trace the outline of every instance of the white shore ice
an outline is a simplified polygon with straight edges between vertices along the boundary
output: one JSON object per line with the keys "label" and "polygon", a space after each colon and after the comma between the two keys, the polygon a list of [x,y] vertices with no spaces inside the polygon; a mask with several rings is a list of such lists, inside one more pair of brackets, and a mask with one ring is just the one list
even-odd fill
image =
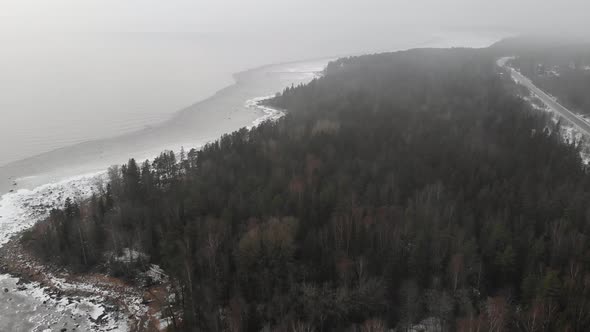
{"label": "white shore ice", "polygon": [[284,111],[263,105],[260,103],[275,96],[266,96],[264,97],[259,97],[251,99],[246,102],[246,107],[250,109],[256,109],[262,111],[264,115],[253,121],[252,125],[247,128],[250,129],[259,125],[267,121],[275,121],[279,119],[285,115]]}
{"label": "white shore ice", "polygon": [[47,217],[52,208],[63,208],[66,198],[74,200],[84,199],[90,197],[98,188],[99,182],[104,179],[106,172],[90,174],[78,176],[55,183],[43,185],[32,190],[24,189],[3,195],[0,199],[0,245],[4,244],[15,234],[25,229],[30,227],[36,222]]}
{"label": "white shore ice", "polygon": [[[18,280],[7,275],[0,275],[0,287],[6,294],[0,298],[0,303],[22,300],[23,311],[13,313],[27,318],[27,327],[34,331],[55,330],[55,328],[73,328],[77,326],[77,330],[100,331],[127,331],[127,325],[126,316],[121,316],[122,312],[107,310],[106,297],[110,294],[102,294],[91,284],[71,284],[57,278],[50,278],[53,285],[63,291],[83,291],[93,296],[76,296],[62,297],[52,293],[48,287],[43,287],[35,282],[17,285]],[[57,183],[44,185],[32,190],[23,189],[3,196],[0,201],[0,245],[6,244],[12,236],[32,226],[38,221],[47,217],[51,209],[63,207],[66,199],[81,200],[89,198],[93,193],[98,191],[100,184],[105,178],[107,172],[101,172],[74,177]],[[5,330],[4,322],[0,322],[0,330]],[[141,303],[141,298],[129,300]],[[8,306],[6,310],[12,310],[12,306]]]}
{"label": "white shore ice", "polygon": [[[34,282],[18,286],[18,279],[0,273],[0,290],[7,290],[6,294],[0,292],[0,310],[14,310],[11,301],[23,301],[18,306],[24,308],[13,313],[16,316],[26,317],[26,327],[34,331],[51,331],[57,328],[75,328],[85,331],[125,331],[129,330],[127,316],[120,311],[111,309],[106,299],[117,297],[118,294],[112,294],[88,282],[69,282],[56,276],[50,278],[53,287],[65,292],[74,291],[89,294],[89,296],[77,296],[61,297],[51,293],[49,288]],[[6,244],[12,236],[33,226],[36,222],[47,218],[52,209],[63,208],[67,197],[77,202],[90,198],[93,193],[99,194],[107,180],[107,171],[102,171],[73,177],[54,183],[43,185],[31,190],[23,189],[3,195],[0,199],[0,246]],[[262,105],[261,102],[273,96],[267,96],[250,99],[245,104],[246,108],[258,110],[262,115],[255,120],[249,128],[255,127],[266,121],[275,121],[285,115],[284,111]],[[130,290],[124,297],[127,313],[137,317],[145,314],[147,307],[142,304],[141,294],[136,294]],[[148,272],[162,277],[163,271],[156,266]],[[11,328],[0,322],[0,330]]]}

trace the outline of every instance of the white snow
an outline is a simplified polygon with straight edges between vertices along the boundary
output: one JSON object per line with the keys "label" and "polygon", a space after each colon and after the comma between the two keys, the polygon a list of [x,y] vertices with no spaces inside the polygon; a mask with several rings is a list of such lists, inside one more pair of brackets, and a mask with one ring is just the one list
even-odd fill
{"label": "white snow", "polygon": [[[50,293],[50,289],[34,282],[15,287],[10,291],[24,296],[48,307],[51,311],[31,318],[37,326],[36,330],[42,331],[42,327],[56,323],[66,315],[82,319],[79,327],[91,331],[127,331],[129,328],[126,317],[119,311],[106,311],[106,298],[117,298],[122,299],[129,312],[136,317],[146,313],[147,309],[140,294],[136,294],[130,289],[123,290],[124,294],[115,294],[90,283],[80,282],[69,282],[61,278],[49,275],[52,284],[62,291],[82,291],[90,296],[59,297]],[[47,218],[52,209],[63,208],[67,197],[77,202],[86,199],[101,189],[99,183],[105,183],[107,175],[105,171],[96,173],[81,175],[32,189],[23,189],[3,195],[0,199],[0,246],[8,242],[12,236],[33,226],[36,222]],[[261,105],[261,101],[266,100],[275,96],[267,96],[250,99],[246,103],[246,108],[261,110],[264,114],[254,121],[249,128],[255,127],[266,121],[275,121],[284,116],[284,111]],[[166,282],[169,278],[159,266],[153,264],[146,273],[154,282]],[[146,255],[126,247],[122,255],[113,257],[117,260],[127,262]],[[16,284],[18,280],[7,275],[0,275],[0,281]],[[163,319],[162,326],[170,323],[167,319]]]}
{"label": "white snow", "polygon": [[327,63],[333,60],[336,60],[336,58],[332,58],[330,59],[325,59],[311,62],[297,63],[285,68],[280,68],[281,72],[289,73],[289,76],[299,80],[311,80],[318,77],[322,75]]}
{"label": "white snow", "polygon": [[[560,126],[562,139],[565,142],[574,143],[581,146],[580,156],[581,156],[582,161],[586,166],[590,161],[590,142],[588,137],[576,127],[572,125],[569,121],[562,121]],[[551,122],[556,123],[560,120],[561,116],[550,108],[545,105],[544,106],[540,106],[532,102],[532,98],[528,97],[523,97],[533,108],[537,110],[546,112],[551,114]],[[582,116],[578,116],[585,121],[589,121],[586,117]],[[530,94],[534,96],[534,94]]]}
{"label": "white snow", "polygon": [[423,320],[418,324],[411,327],[406,331],[410,332],[435,332],[442,331],[442,323],[440,319],[434,317],[430,317]]}
{"label": "white snow", "polygon": [[4,286],[11,285],[6,296],[16,297],[20,296],[36,303],[35,315],[27,319],[35,326],[34,331],[47,330],[52,330],[43,327],[61,324],[77,325],[78,330],[89,331],[127,331],[128,328],[126,316],[120,312],[112,311],[107,313],[103,298],[99,296],[93,296],[83,297],[77,296],[63,297],[49,291],[36,282],[18,285],[18,280],[9,276],[3,275],[1,277]]}
{"label": "white snow", "polygon": [[66,199],[79,200],[87,198],[91,196],[93,192],[97,190],[97,181],[106,175],[105,171],[100,173],[88,174],[70,178],[57,183],[44,185],[32,190],[24,189],[3,195],[0,199],[0,245],[4,244],[15,234],[34,225],[38,221],[47,217],[52,208],[63,208]]}
{"label": "white snow", "polygon": [[121,254],[119,255],[113,252],[107,253],[107,256],[115,261],[125,263],[130,263],[135,262],[139,260],[144,261],[148,260],[150,258],[146,254],[130,248],[123,248]]}
{"label": "white snow", "polygon": [[[590,163],[590,137],[586,137],[581,131],[567,121],[563,121],[561,124],[561,133],[563,141],[578,144],[582,147],[580,153],[581,159],[586,166]],[[536,94],[531,91],[529,96],[524,96],[523,99],[529,103],[534,109],[550,113],[552,121],[557,124],[561,116],[545,105],[541,106],[533,102],[533,98],[539,98]],[[505,67],[507,61],[514,57],[506,57],[497,60],[497,65],[501,67]],[[519,80],[512,75],[510,75],[515,84],[522,84]],[[582,115],[578,115],[579,118],[585,121],[590,122],[588,118]],[[552,100],[557,101],[557,98],[551,95],[547,94]],[[506,67],[510,70],[518,72],[517,70],[511,67]],[[525,78],[525,80],[531,81],[529,80]]]}
{"label": "white snow", "polygon": [[168,281],[168,277],[165,273],[158,265],[152,264],[149,269],[146,273],[146,275],[150,277],[154,282],[163,283]]}
{"label": "white snow", "polygon": [[247,128],[249,129],[259,126],[261,124],[267,121],[275,121],[279,119],[285,115],[284,111],[260,104],[264,101],[270,99],[274,97],[274,95],[271,96],[259,97],[251,99],[246,102],[246,107],[248,108],[261,110],[265,114],[253,121],[252,125]]}
{"label": "white snow", "polygon": [[[51,209],[63,207],[67,198],[77,201],[88,198],[99,189],[97,183],[105,177],[105,172],[76,176],[56,183],[44,185],[32,190],[23,189],[13,193],[5,194],[0,200],[0,245],[4,244],[15,234],[34,225],[38,221],[47,217]],[[87,297],[59,297],[49,292],[49,288],[43,287],[37,283],[29,283],[21,285],[12,292],[21,293],[52,308],[52,312],[33,319],[40,321],[39,325],[45,325],[66,313],[75,317],[86,318],[87,329],[94,331],[127,331],[126,317],[116,317],[121,314],[112,312],[105,315],[105,296],[111,295],[102,293],[95,286],[88,284],[71,284],[62,279],[53,277],[52,281],[61,291],[74,290],[82,290],[95,295]],[[1,280],[16,283],[16,279],[6,275],[0,275]],[[95,321],[104,314],[100,322]]]}

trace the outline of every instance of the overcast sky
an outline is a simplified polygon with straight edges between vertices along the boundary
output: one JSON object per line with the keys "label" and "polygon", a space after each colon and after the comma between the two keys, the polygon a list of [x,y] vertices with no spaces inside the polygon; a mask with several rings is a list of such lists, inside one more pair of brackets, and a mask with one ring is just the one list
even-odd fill
{"label": "overcast sky", "polygon": [[588,20],[590,5],[588,0],[362,0],[0,0],[0,27],[3,34],[15,34],[27,32],[66,31],[104,31],[108,32],[139,31],[158,32],[162,31],[209,32],[225,29],[231,31],[245,29],[256,30],[273,26],[279,31],[283,29],[294,29],[311,25],[328,27],[333,29],[337,27],[422,26],[453,28],[475,27],[480,29],[497,28],[527,32],[533,29],[544,29],[548,31],[581,29],[589,27]]}
{"label": "overcast sky", "polygon": [[267,0],[0,0],[0,113],[11,121],[0,121],[0,151],[12,158],[42,152],[36,142],[73,142],[110,134],[117,128],[143,124],[144,119],[158,119],[206,97],[231,83],[233,73],[271,63],[399,50],[413,47],[488,46],[502,37],[538,29],[543,32],[562,33],[567,30],[590,31],[588,0]]}

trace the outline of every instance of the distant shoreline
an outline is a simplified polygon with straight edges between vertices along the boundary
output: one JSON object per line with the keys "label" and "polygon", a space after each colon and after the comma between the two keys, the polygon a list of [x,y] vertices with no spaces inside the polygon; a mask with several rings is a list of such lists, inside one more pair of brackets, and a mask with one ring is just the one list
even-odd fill
{"label": "distant shoreline", "polygon": [[[99,149],[108,152],[108,147],[117,145],[116,141],[132,141],[135,137],[150,136],[155,136],[154,132],[161,131],[168,126],[173,126],[182,121],[191,113],[219,98],[221,98],[251,81],[252,77],[274,68],[307,63],[335,59],[331,57],[322,57],[308,60],[286,62],[274,64],[268,64],[238,72],[232,75],[233,83],[218,90],[213,94],[171,114],[167,119],[149,127],[110,137],[94,140],[90,140],[71,145],[65,146],[8,163],[0,167],[0,197],[4,194],[24,188],[31,189],[39,185],[48,183],[52,181],[33,181],[34,185],[24,185],[20,180],[37,176],[57,170],[66,171],[69,167],[74,168],[81,163],[92,164],[91,158],[100,159],[100,155],[84,159],[79,157],[73,164],[55,162],[55,166],[45,161],[62,157],[67,158],[70,151],[78,149],[82,150],[87,146],[105,145],[104,149]],[[124,162],[124,160],[114,160],[109,163],[105,163],[100,167],[85,170],[74,175],[97,171],[104,169],[113,164]],[[135,152],[130,149],[124,154],[128,157],[134,156]],[[231,131],[239,128],[227,128]],[[248,121],[242,125],[247,126]],[[228,131],[224,130],[220,133]]]}
{"label": "distant shoreline", "polygon": [[[85,304],[102,313],[93,317],[91,312],[85,312],[76,319],[85,319],[83,324],[112,327],[127,325],[134,327],[147,325],[158,328],[169,323],[160,318],[161,306],[167,294],[166,283],[157,283],[150,285],[127,281],[111,277],[100,271],[92,271],[85,273],[72,273],[60,267],[50,264],[45,264],[28,252],[21,242],[23,235],[32,225],[44,219],[52,208],[60,208],[63,204],[63,200],[71,195],[81,195],[72,199],[88,199],[92,193],[100,189],[95,185],[106,179],[106,172],[85,175],[67,180],[60,184],[44,185],[18,199],[19,193],[14,193],[14,209],[26,211],[25,215],[18,211],[14,216],[20,216],[25,220],[13,220],[13,231],[0,235],[0,273],[19,279],[15,288],[3,286],[0,291],[9,294],[25,294],[32,292],[39,294],[36,298],[42,307],[53,307],[61,303],[68,303],[61,310],[73,310],[69,305]],[[283,116],[285,112],[261,104],[271,96],[264,96],[246,101],[247,107],[259,109],[264,114],[255,119],[249,128],[256,126],[263,122],[276,120]],[[62,192],[68,189],[72,192]]]}
{"label": "distant shoreline", "polygon": [[[134,136],[147,135],[165,126],[182,120],[183,116],[208,103],[239,87],[253,75],[268,70],[269,68],[315,62],[327,61],[342,57],[357,56],[366,53],[353,53],[334,56],[325,56],[267,64],[237,72],[231,75],[233,83],[221,88],[209,96],[172,113],[164,120],[151,126],[119,135],[94,140],[90,140],[41,153],[0,165],[0,197],[10,191],[25,188],[31,189],[32,185],[23,187],[17,180],[17,186],[13,186],[15,180],[25,177],[42,175],[48,171],[54,171],[59,168],[63,169],[72,165],[61,164],[54,166],[48,161],[54,155],[60,155],[67,156],[69,151],[79,147],[104,143],[113,146],[117,140],[128,140]],[[432,38],[409,47],[403,47],[399,49],[385,49],[376,53],[389,52],[417,48],[446,48],[452,40],[437,36],[433,36]],[[92,171],[103,169],[111,165],[102,165],[102,167],[93,168]],[[134,156],[134,151],[130,150],[125,153],[129,157]],[[125,160],[114,160],[111,164],[119,164]],[[485,37],[486,44],[490,43],[491,38]],[[92,160],[84,159],[83,163],[92,163]],[[45,184],[42,182],[35,182],[35,185]],[[502,38],[494,37],[494,41]],[[466,44],[472,44],[469,40]],[[432,42],[436,45],[428,45]],[[262,93],[257,96],[266,95]],[[99,154],[100,150],[95,152]]]}

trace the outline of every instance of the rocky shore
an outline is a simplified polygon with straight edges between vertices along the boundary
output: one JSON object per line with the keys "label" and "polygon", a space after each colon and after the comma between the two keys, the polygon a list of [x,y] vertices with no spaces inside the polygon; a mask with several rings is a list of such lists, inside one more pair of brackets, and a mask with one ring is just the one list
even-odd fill
{"label": "rocky shore", "polygon": [[[153,282],[149,285],[127,281],[98,272],[91,272],[80,274],[71,272],[59,267],[44,264],[24,248],[20,240],[23,233],[19,233],[11,238],[7,243],[0,247],[0,272],[19,279],[15,289],[0,289],[4,293],[42,290],[43,305],[70,309],[74,312],[78,312],[78,317],[72,315],[73,325],[66,327],[59,327],[58,331],[78,331],[81,325],[88,326],[95,331],[165,331],[169,321],[162,319],[162,309],[165,305],[168,294],[166,282]],[[52,331],[57,327],[47,326]]]}

